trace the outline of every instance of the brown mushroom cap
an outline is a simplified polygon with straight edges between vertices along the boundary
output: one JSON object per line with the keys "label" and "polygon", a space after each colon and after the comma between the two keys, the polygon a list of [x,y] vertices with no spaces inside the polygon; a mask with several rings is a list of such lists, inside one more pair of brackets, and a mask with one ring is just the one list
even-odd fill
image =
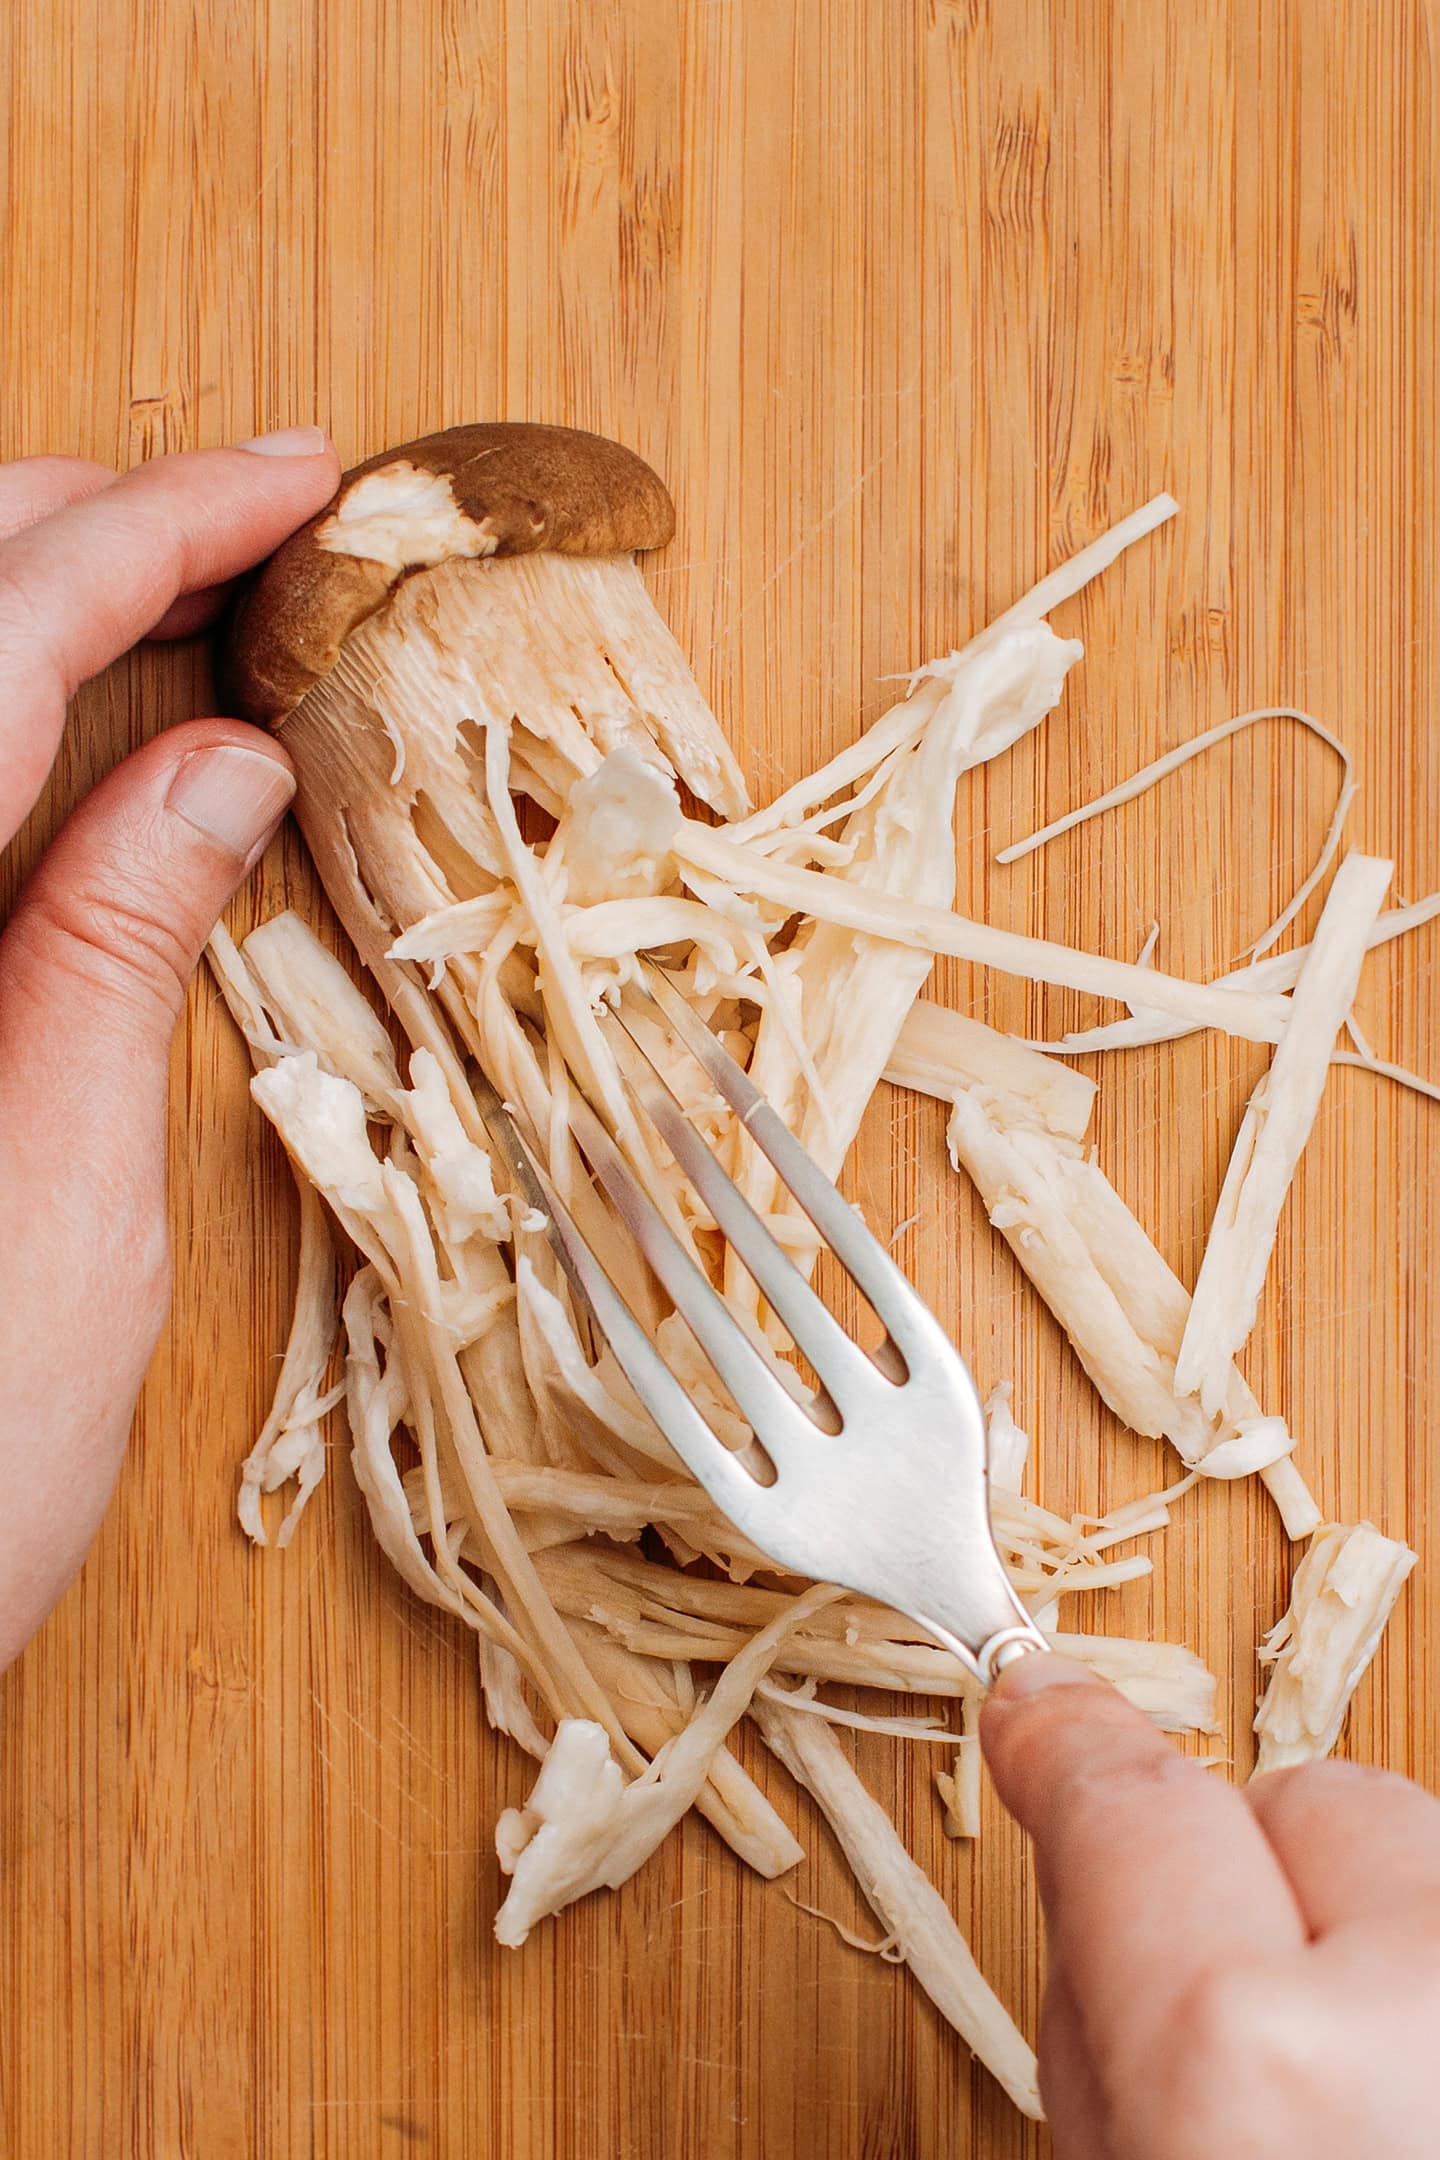
{"label": "brown mushroom cap", "polygon": [[234,612],[225,645],[224,672],[235,711],[254,722],[276,727],[334,663],[344,638],[385,603],[401,579],[450,558],[513,555],[546,550],[570,554],[620,554],[663,545],[674,531],[674,508],[660,479],[637,455],[605,437],[578,430],[520,422],[458,426],[388,450],[345,473],[333,501],[270,557]]}

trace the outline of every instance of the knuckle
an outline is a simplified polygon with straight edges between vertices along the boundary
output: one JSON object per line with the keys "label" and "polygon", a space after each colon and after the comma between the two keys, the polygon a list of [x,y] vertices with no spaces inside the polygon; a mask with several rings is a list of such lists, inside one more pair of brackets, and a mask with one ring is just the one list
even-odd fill
{"label": "knuckle", "polygon": [[0,480],[23,482],[29,480],[54,483],[63,488],[103,487],[117,478],[114,470],[95,460],[61,453],[40,453],[33,456],[10,461],[0,472]]}
{"label": "knuckle", "polygon": [[1070,1837],[1092,1844],[1109,1843],[1115,1838],[1117,1822],[1151,1822],[1170,1808],[1175,1786],[1193,1774],[1193,1767],[1175,1751],[1168,1748],[1120,1760],[1103,1758],[1069,1762],[1056,1785],[1055,1797],[1062,1804]]}
{"label": "knuckle", "polygon": [[1264,1997],[1248,1968],[1219,1963],[1205,1968],[1190,1981],[1176,2002],[1171,2017],[1172,2032],[1183,2036],[1184,2046],[1217,2059],[1230,2060],[1237,2039],[1247,2047],[1260,2039],[1261,2023],[1256,2011],[1263,2008]]}
{"label": "knuckle", "polygon": [[12,541],[46,517],[95,491],[101,483],[92,477],[87,460],[44,454],[0,464],[0,543]]}
{"label": "knuckle", "polygon": [[1320,2019],[1296,2011],[1293,1979],[1247,1962],[1226,1962],[1203,1968],[1180,1993],[1167,2018],[1163,2048],[1175,2085],[1183,2093],[1193,2084],[1185,2105],[1202,2111],[1217,2072],[1221,2074],[1229,2107],[1260,2091],[1275,2095],[1312,2089],[1323,2066],[1324,2042]]}
{"label": "knuckle", "polygon": [[1026,1706],[1028,1717],[1015,1736],[1014,1746],[1034,1773],[1062,1779],[1067,1800],[1112,1809],[1118,1801],[1162,1793],[1196,1775],[1193,1764],[1116,1694],[1097,1694],[1086,1706],[1084,1721],[1076,1720],[1073,1705],[1042,1695]]}
{"label": "knuckle", "polygon": [[[5,545],[0,540],[0,667],[11,700],[22,703],[37,718],[48,714],[56,731],[62,722],[65,704],[76,684],[68,667],[62,635],[31,582],[10,558]],[[46,753],[45,769],[53,752],[53,743]]]}
{"label": "knuckle", "polygon": [[1317,2078],[1327,2053],[1327,2025],[1311,1995],[1299,2000],[1299,1967],[1290,1963],[1283,1968],[1248,1959],[1205,1969],[1187,1990],[1176,2013],[1186,2035],[1186,2044],[1199,2062],[1226,2062],[1251,2075],[1283,2085]]}
{"label": "knuckle", "polygon": [[165,908],[132,881],[125,884],[86,880],[61,887],[45,884],[30,894],[11,928],[35,965],[48,973],[56,971],[137,1011],[173,1022],[179,1011],[192,969],[192,957],[181,934],[167,921]]}
{"label": "knuckle", "polygon": [[49,659],[49,641],[38,613],[32,588],[4,547],[0,547],[0,650],[9,656],[33,655],[38,652]]}

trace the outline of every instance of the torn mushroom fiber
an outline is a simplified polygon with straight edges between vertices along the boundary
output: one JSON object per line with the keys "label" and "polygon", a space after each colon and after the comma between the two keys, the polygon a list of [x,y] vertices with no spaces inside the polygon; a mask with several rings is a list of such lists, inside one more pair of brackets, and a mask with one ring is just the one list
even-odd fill
{"label": "torn mushroom fiber", "polygon": [[[618,446],[566,430],[472,428],[413,443],[346,476],[336,501],[268,564],[237,616],[228,669],[242,711],[279,729],[299,773],[298,815],[330,898],[410,1045],[405,1078],[333,1043],[296,927],[270,935],[236,1001],[257,1004],[282,1053],[255,1085],[300,1171],[319,1188],[366,1261],[346,1298],[347,1392],[356,1472],[383,1546],[409,1583],[477,1633],[491,1714],[534,1750],[544,1724],[568,1734],[553,1774],[503,1840],[515,1873],[505,1932],[519,1934],[592,1883],[619,1881],[690,1798],[747,1862],[773,1875],[799,1848],[723,1743],[746,1669],[698,1708],[692,1669],[743,1657],[753,1610],[765,1661],[799,1678],[954,1692],[954,1661],[851,1600],[839,1633],[790,1581],[734,1620],[701,1593],[743,1589],[762,1563],[693,1488],[574,1309],[538,1225],[491,1160],[466,1065],[472,1059],[518,1115],[588,1237],[718,1430],[736,1417],[594,1189],[571,1134],[578,1090],[601,1109],[677,1236],[741,1306],[705,1211],[631,1113],[595,1005],[626,996],[640,953],[662,949],[674,979],[824,1160],[837,1169],[908,1017],[954,895],[953,798],[958,776],[1039,724],[1081,652],[1042,617],[1175,507],[1163,497],[1053,576],[968,646],[923,670],[838,769],[749,822],[741,770],[635,567],[634,550],[668,538],[672,513],[656,476]],[[996,1524],[1018,1585],[1042,1605],[1145,1569],[1013,1494]],[[925,1985],[1018,2093],[1030,2094],[1023,2045],[929,1917],[899,1936]],[[655,1047],[695,1119],[803,1265],[815,1243],[728,1114],[662,1040]],[[1214,1683],[1185,1652],[1084,1638],[1084,1655],[1122,1657],[1126,1682],[1163,1723],[1208,1726]],[[979,1031],[966,1044],[972,1065],[1025,1082],[1082,1127],[1086,1086]],[[863,1864],[908,1881],[894,1833],[827,1771],[828,1801]],[[1262,999],[1216,998],[1201,1007],[1262,1035],[1279,1021]],[[626,1544],[648,1526],[670,1556],[639,1588]],[[681,813],[681,787],[733,829],[717,836]],[[773,1735],[803,1716],[769,1699]],[[1018,939],[1012,959],[1062,951]],[[578,1807],[572,1771],[596,1803]]]}

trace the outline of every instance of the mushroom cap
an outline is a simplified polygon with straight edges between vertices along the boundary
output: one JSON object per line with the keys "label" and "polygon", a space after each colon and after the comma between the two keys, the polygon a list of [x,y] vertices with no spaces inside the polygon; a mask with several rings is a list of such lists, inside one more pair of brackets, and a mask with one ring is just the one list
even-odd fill
{"label": "mushroom cap", "polygon": [[265,564],[233,613],[224,650],[224,675],[235,710],[256,723],[277,727],[334,664],[345,636],[382,607],[402,579],[455,557],[479,558],[543,551],[588,555],[628,553],[665,544],[674,530],[674,507],[660,478],[634,453],[602,435],[519,421],[456,426],[388,450],[347,471],[328,507],[288,539]]}

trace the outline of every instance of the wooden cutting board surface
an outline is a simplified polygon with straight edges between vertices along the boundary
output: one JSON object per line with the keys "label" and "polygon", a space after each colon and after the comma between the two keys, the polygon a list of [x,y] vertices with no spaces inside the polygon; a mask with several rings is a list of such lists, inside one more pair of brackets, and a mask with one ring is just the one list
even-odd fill
{"label": "wooden cutting board surface", "polygon": [[[1056,621],[1088,645],[1061,712],[963,791],[959,904],[1128,958],[1158,919],[1162,965],[1212,971],[1235,957],[1310,860],[1337,784],[1333,758],[1284,726],[1250,733],[1131,809],[1005,871],[992,848],[1235,710],[1293,699],[1338,729],[1359,760],[1352,841],[1394,856],[1406,898],[1440,885],[1435,469],[1437,9],[1415,0],[266,0],[13,0],[1,13],[4,453],[62,449],[118,462],[319,418],[352,459],[426,428],[491,415],[579,422],[635,444],[674,488],[679,533],[648,574],[763,793],[839,747],[893,695],[880,681],[959,641],[1063,554],[1163,486],[1184,513]],[[0,1690],[0,2142],[6,2160],[491,2157],[495,2160],[931,2160],[1043,2153],[903,1975],[855,1951],[689,1825],[631,1886],[545,1926],[522,1955],[494,1949],[491,1823],[527,1784],[523,1763],[483,1729],[469,1642],[400,1587],[369,1539],[336,1429],[330,1475],[289,1551],[253,1553],[234,1524],[234,1484],[283,1341],[296,1221],[283,1163],[247,1100],[245,1059],[204,983],[176,1042],[171,1142],[177,1295],[116,1501],[85,1574]],[[1291,1201],[1247,1368],[1265,1403],[1290,1417],[1326,1510],[1410,1537],[1423,1563],[1349,1725],[1348,1750],[1436,1782],[1440,1556],[1435,1550],[1436,1105],[1337,1072]],[[1161,1481],[1160,1451],[1116,1429],[944,1158],[939,1109],[881,1092],[859,1151],[854,1190],[958,1331],[983,1382],[1012,1377],[1048,1503],[1096,1509]],[[1101,1159],[1183,1274],[1193,1276],[1231,1135],[1264,1053],[1209,1039],[1114,1059],[1099,1073]],[[1287,1560],[1263,1494],[1210,1489],[1181,1507],[1149,1581],[1112,1596],[1095,1624],[1185,1640],[1213,1664],[1242,1766],[1258,1636],[1285,1603]],[[1033,1884],[1019,1841],[996,1816],[976,1854],[944,1841],[926,1759],[876,1741],[860,1764],[956,1908],[1000,1991],[1032,2030],[1040,1980]],[[48,796],[9,864],[10,887],[76,797],[126,749],[208,702],[204,654],[146,650],[82,693]],[[1359,1010],[1383,1053],[1434,1069],[1438,934],[1426,931],[1369,967]],[[810,1850],[793,1895],[871,1932],[827,1836],[778,1771],[767,1778]],[[1055,1027],[1083,1004],[945,968],[942,992],[1007,1027]],[[325,920],[302,850],[287,834],[232,914],[239,930],[284,904]]]}

